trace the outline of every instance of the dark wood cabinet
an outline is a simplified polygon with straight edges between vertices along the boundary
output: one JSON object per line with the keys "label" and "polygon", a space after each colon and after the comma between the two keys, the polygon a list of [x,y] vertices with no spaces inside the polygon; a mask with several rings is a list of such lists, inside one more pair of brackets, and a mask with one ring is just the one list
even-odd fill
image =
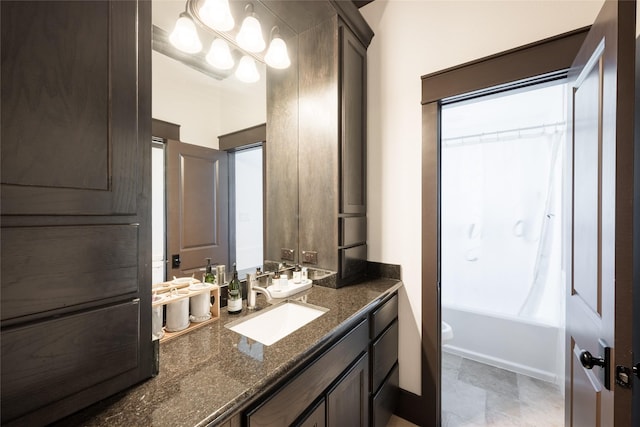
{"label": "dark wood cabinet", "polygon": [[395,408],[398,391],[398,375],[397,294],[394,293],[364,314],[366,318],[355,320],[327,349],[319,350],[317,356],[311,356],[306,364],[288,378],[283,378],[283,383],[252,404],[245,414],[247,427],[267,426],[274,427],[282,426],[329,427],[385,426]]}
{"label": "dark wood cabinet", "polygon": [[341,186],[340,199],[340,214],[366,214],[366,125],[366,48],[345,25],[339,25],[340,98],[340,182]]}
{"label": "dark wood cabinet", "polygon": [[[299,35],[300,56],[299,67],[300,116],[299,121],[299,166],[301,171],[314,170],[313,174],[299,173],[299,229],[304,231],[299,234],[299,247],[301,251],[313,251],[318,253],[318,266],[338,272],[338,286],[348,283],[358,277],[363,272],[367,255],[366,246],[366,50],[364,42],[357,38],[340,16],[336,15]],[[318,62],[317,57],[322,57],[324,61]]]}
{"label": "dark wood cabinet", "polygon": [[370,324],[371,342],[369,350],[370,358],[370,425],[378,427],[386,426],[395,409],[398,400],[399,386],[398,353],[398,295],[394,294],[381,303],[370,315]]}
{"label": "dark wood cabinet", "polygon": [[326,423],[327,427],[368,427],[369,403],[369,393],[368,368],[369,362],[368,355],[365,353],[338,381],[332,389],[327,394],[326,400],[327,410]]}
{"label": "dark wood cabinet", "polygon": [[1,210],[2,218],[1,315],[2,425],[44,425],[151,376],[153,364],[150,324],[150,150],[151,10],[150,1],[5,1],[1,1]]}

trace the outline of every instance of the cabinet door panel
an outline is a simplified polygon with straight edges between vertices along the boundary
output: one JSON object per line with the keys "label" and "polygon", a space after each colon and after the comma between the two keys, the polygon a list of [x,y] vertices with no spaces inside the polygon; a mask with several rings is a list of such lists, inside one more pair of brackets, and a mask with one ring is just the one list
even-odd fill
{"label": "cabinet door panel", "polygon": [[130,1],[50,1],[46,2],[6,1],[1,2],[1,66],[2,214],[48,214],[59,215],[132,214],[136,212],[137,170],[141,150],[137,136],[138,114],[136,2]]}
{"label": "cabinet door panel", "polygon": [[376,392],[383,381],[391,369],[397,361],[398,357],[398,322],[396,321],[381,335],[379,339],[372,344],[372,392]]}
{"label": "cabinet door panel", "polygon": [[382,385],[379,390],[372,399],[372,416],[371,425],[374,427],[386,427],[391,416],[395,411],[398,399],[399,381],[399,371],[398,364],[396,364],[387,378]]}
{"label": "cabinet door panel", "polygon": [[364,214],[366,210],[366,50],[354,35],[346,27],[340,26],[341,42],[341,87],[342,91],[341,138],[341,182],[340,213],[355,213]]}
{"label": "cabinet door panel", "polygon": [[2,400],[1,405],[3,423],[60,399],[82,391],[88,387],[136,368],[138,364],[138,343],[139,303],[133,302],[109,307],[8,330],[2,331],[1,369]]}
{"label": "cabinet door panel", "polygon": [[300,423],[294,423],[295,427],[324,427],[326,423],[326,414],[325,416],[326,407],[324,399],[313,408],[312,412],[307,415]]}
{"label": "cabinet door panel", "polygon": [[339,232],[339,246],[348,246],[365,243],[366,241],[366,228],[367,226],[366,217],[362,216],[356,217],[345,217],[339,219],[340,228]]}
{"label": "cabinet door panel", "polygon": [[369,362],[368,355],[365,353],[342,378],[327,395],[327,427],[354,427],[359,426],[363,427],[368,426],[369,400],[368,389],[368,366]]}
{"label": "cabinet door panel", "polygon": [[138,225],[105,225],[101,226],[32,227],[3,228],[1,246],[2,255],[1,300],[2,320],[80,304],[138,291]]}

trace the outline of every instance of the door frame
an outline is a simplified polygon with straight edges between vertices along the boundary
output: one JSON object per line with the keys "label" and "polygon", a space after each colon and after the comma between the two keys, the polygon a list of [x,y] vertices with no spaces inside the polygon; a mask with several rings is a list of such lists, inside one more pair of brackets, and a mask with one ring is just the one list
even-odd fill
{"label": "door frame", "polygon": [[419,425],[439,426],[441,422],[441,367],[440,252],[440,106],[443,99],[463,96],[481,96],[486,89],[501,86],[506,90],[514,89],[513,82],[517,82],[521,85],[534,84],[546,80],[565,77],[590,27],[585,27],[428,75],[422,76],[422,271],[421,322],[422,335],[421,352],[421,397],[401,389],[397,412],[399,416]]}

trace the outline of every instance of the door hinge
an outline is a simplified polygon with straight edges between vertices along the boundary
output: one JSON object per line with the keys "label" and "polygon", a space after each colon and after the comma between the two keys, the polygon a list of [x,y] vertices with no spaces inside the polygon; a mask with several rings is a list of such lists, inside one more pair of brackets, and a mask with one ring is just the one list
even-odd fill
{"label": "door hinge", "polygon": [[625,366],[617,365],[616,368],[616,384],[624,388],[632,389],[632,375],[634,375],[640,379],[640,362],[634,366],[630,368]]}

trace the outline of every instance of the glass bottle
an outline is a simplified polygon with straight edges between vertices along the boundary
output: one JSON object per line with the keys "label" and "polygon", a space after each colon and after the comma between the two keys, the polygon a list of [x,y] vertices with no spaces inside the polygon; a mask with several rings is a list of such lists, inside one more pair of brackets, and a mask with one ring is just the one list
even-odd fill
{"label": "glass bottle", "polygon": [[241,288],[235,262],[233,266],[232,280],[228,283],[228,288],[227,309],[230,314],[240,313],[242,309],[242,299]]}
{"label": "glass bottle", "polygon": [[213,284],[214,282],[215,284],[215,277],[213,273],[211,262],[211,258],[206,258],[207,262],[204,278],[204,282]]}

